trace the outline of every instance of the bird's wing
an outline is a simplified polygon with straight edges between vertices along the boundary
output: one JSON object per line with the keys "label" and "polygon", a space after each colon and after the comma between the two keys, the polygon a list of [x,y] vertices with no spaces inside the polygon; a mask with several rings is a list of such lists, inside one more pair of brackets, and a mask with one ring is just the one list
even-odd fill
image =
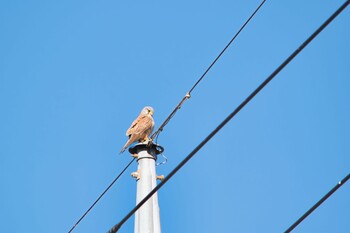
{"label": "bird's wing", "polygon": [[150,129],[153,125],[154,124],[153,121],[152,117],[147,115],[148,116],[145,116],[141,117],[137,125],[137,127],[135,127],[134,134],[143,134]]}
{"label": "bird's wing", "polygon": [[151,116],[147,116],[147,115],[145,116],[139,116],[132,124],[128,130],[127,129],[126,135],[129,136],[132,134],[141,134],[147,130],[154,127],[154,122]]}
{"label": "bird's wing", "polygon": [[138,118],[134,120],[130,127],[126,132],[126,136],[129,136],[136,130],[134,129],[138,127],[138,123],[141,117],[140,115]]}

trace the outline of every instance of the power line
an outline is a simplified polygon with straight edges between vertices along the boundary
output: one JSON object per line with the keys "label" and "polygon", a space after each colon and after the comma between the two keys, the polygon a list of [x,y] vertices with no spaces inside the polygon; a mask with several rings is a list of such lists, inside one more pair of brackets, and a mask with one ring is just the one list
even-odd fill
{"label": "power line", "polygon": [[191,97],[191,93],[202,80],[206,75],[209,71],[219,59],[232,43],[245,27],[258,11],[266,1],[267,0],[263,0],[261,3],[246,21],[225,47],[210,65],[205,71],[202,75],[182,99],[180,102],[174,109],[161,125],[152,135],[151,137],[152,141],[156,136],[158,136],[163,129],[166,125],[181,107],[185,101]]}
{"label": "power line", "polygon": [[104,195],[113,185],[119,178],[127,169],[133,162],[135,159],[134,157],[129,163],[118,175],[112,182],[105,190],[96,200],[82,216],[74,225],[69,231],[68,233],[71,233],[74,229],[82,220],[89,212],[97,203]]}
{"label": "power line", "polygon": [[316,209],[326,200],[333,194],[344,184],[350,179],[350,172],[347,176],[340,181],[324,196],[314,205],[305,213],[294,223],[285,231],[285,233],[289,233],[296,227],[306,218]]}
{"label": "power line", "polygon": [[222,123],[218,126],[188,155],[166,176],[164,180],[160,183],[142,200],[138,204],[117,224],[112,227],[107,233],[113,233],[117,232],[120,228],[140,207],[146,202],[166,183],[188,162],[206,143],[228,123],[237,113],[259,93],[276,75],[306,47],[317,35],[345,9],[350,2],[350,0],[348,0],[322,24],[319,28],[300,45],[280,66],[263,82],[236,108],[233,112],[226,117]]}

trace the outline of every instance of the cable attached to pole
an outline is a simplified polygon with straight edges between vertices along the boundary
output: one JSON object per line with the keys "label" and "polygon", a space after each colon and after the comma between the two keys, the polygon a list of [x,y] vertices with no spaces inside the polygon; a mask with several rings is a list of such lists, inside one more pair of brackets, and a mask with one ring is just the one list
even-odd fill
{"label": "cable attached to pole", "polygon": [[294,223],[285,231],[285,233],[289,233],[293,230],[305,219],[315,210],[326,200],[333,194],[343,185],[350,179],[350,173],[340,181],[324,196],[314,205],[305,213]]}
{"label": "cable attached to pole", "polygon": [[112,182],[105,190],[97,199],[89,208],[82,216],[74,225],[69,231],[68,233],[71,233],[74,229],[82,220],[89,212],[97,203],[105,194],[113,185],[127,169],[134,161],[135,159],[134,157],[129,163],[118,175]]}
{"label": "cable attached to pole", "polygon": [[221,123],[188,155],[167,175],[161,183],[160,183],[146,196],[117,224],[112,227],[107,233],[116,233],[125,222],[146,202],[166,183],[196,154],[211,138],[215,135],[247,104],[271,81],[274,77],[306,47],[323,29],[327,27],[329,23],[333,21],[348,5],[350,2],[350,0],[348,0],[323,23],[320,27],[299,46],[279,67],[249,95],[233,112],[226,117],[222,123]]}
{"label": "cable attached to pole", "polygon": [[191,93],[202,80],[206,75],[209,71],[219,59],[232,43],[245,27],[258,11],[263,5],[266,1],[267,0],[263,0],[261,3],[246,21],[225,47],[210,65],[202,75],[186,94],[183,98],[170,114],[157,130],[152,134],[151,139],[152,140],[162,132],[164,128],[180,108],[182,107],[183,103],[191,97]]}

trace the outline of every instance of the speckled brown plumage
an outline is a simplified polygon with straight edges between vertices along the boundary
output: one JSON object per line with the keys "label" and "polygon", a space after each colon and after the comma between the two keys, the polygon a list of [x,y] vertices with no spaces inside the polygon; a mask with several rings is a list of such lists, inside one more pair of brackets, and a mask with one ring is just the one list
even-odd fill
{"label": "speckled brown plumage", "polygon": [[154,111],[152,107],[147,106],[143,108],[139,116],[133,122],[130,127],[126,132],[126,136],[130,137],[119,153],[123,153],[126,149],[128,147],[133,143],[137,141],[141,142],[147,140],[149,135],[152,133],[154,126],[154,121],[152,116]]}

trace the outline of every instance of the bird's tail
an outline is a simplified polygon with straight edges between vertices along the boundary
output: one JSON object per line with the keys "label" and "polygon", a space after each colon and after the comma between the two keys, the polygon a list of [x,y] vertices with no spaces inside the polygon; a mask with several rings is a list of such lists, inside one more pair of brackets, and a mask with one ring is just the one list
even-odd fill
{"label": "bird's tail", "polygon": [[128,140],[121,150],[120,153],[121,154],[132,144],[131,140]]}
{"label": "bird's tail", "polygon": [[121,154],[127,149],[123,147],[119,153],[120,154]]}

